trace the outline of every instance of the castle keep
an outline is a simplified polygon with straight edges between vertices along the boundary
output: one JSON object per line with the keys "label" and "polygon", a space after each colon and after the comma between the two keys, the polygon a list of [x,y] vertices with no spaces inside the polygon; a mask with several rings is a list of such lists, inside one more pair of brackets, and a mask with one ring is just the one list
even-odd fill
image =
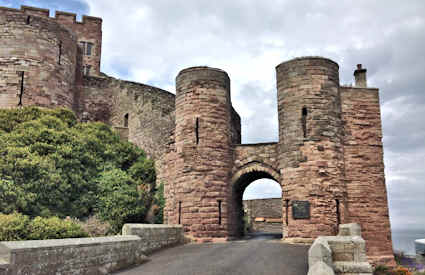
{"label": "castle keep", "polygon": [[276,68],[279,128],[279,141],[259,144],[241,144],[241,130],[240,117],[231,105],[230,80],[226,72],[211,67],[194,67],[181,70],[176,79],[176,95],[151,86],[112,78],[100,72],[102,19],[84,16],[82,22],[76,22],[76,14],[57,12],[54,18],[49,17],[49,10],[22,6],[21,10],[0,7],[0,108],[6,108],[33,105],[51,108],[58,107],[70,107],[82,121],[102,121],[115,127],[123,137],[141,147],[156,161],[158,181],[165,184],[165,222],[171,224],[183,224],[186,235],[200,241],[223,240],[239,236],[243,230],[242,196],[246,187],[255,180],[263,178],[275,179],[282,187],[282,233],[286,242],[309,242],[321,235],[336,235],[339,223],[358,222],[363,228],[363,238],[367,241],[368,258],[376,263],[393,260],[384,170],[381,121],[378,89],[367,87],[366,70],[359,65],[355,72],[355,87],[340,86],[338,64],[323,57],[302,57],[281,63]]}

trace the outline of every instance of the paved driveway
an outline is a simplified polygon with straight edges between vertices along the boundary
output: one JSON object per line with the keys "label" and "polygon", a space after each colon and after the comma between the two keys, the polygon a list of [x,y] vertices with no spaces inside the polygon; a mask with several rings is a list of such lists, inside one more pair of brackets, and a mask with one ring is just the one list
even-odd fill
{"label": "paved driveway", "polygon": [[282,244],[276,236],[266,235],[256,235],[250,239],[223,243],[189,244],[168,249],[155,253],[150,256],[151,260],[144,264],[129,270],[123,271],[116,274],[127,275],[141,274],[154,275],[222,275],[226,274],[239,275],[263,275],[261,274],[302,275],[307,274],[308,269],[307,258],[308,246]]}

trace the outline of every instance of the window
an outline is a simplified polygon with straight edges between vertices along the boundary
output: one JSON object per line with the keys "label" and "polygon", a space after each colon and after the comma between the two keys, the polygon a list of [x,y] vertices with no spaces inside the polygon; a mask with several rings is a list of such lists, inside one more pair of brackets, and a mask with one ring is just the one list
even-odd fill
{"label": "window", "polygon": [[196,118],[195,128],[195,132],[196,144],[199,144],[199,118]]}
{"label": "window", "polygon": [[88,76],[90,75],[91,65],[84,65],[83,68],[83,74],[84,76]]}
{"label": "window", "polygon": [[306,107],[303,107],[302,110],[302,116],[301,120],[303,133],[303,137],[306,138],[307,136],[307,119],[308,111]]}
{"label": "window", "polygon": [[92,54],[93,43],[87,42],[86,45],[86,55],[91,56],[89,55],[93,55]]}
{"label": "window", "polygon": [[31,16],[27,16],[26,20],[26,24],[29,25],[31,22]]}
{"label": "window", "polygon": [[128,127],[129,114],[127,114],[129,113],[125,114],[124,119],[124,127]]}
{"label": "window", "polygon": [[62,41],[59,41],[59,46],[58,44],[59,49],[58,62],[59,65],[61,65],[61,61],[62,49]]}
{"label": "window", "polygon": [[94,44],[90,42],[80,41],[80,44],[84,55],[91,56],[92,54],[92,49],[93,51]]}
{"label": "window", "polygon": [[221,225],[222,223],[222,201],[220,200],[218,200],[218,209],[219,215],[218,224]]}
{"label": "window", "polygon": [[18,94],[19,98],[18,106],[22,106],[23,105],[22,102],[24,90],[24,71],[19,71],[17,72],[20,77],[21,77],[20,84],[20,93]]}

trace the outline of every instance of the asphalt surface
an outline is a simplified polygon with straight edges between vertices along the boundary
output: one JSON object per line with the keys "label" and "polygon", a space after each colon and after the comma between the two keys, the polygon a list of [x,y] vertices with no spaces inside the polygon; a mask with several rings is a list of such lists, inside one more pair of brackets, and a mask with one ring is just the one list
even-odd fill
{"label": "asphalt surface", "polygon": [[258,234],[247,239],[223,243],[189,244],[172,248],[166,249],[150,255],[150,261],[137,267],[117,273],[115,274],[128,275],[142,274],[153,275],[222,275],[229,274],[236,275],[240,274],[247,275],[272,275],[276,274],[283,275],[304,275],[308,273],[307,255],[309,246],[284,244],[280,242],[280,236],[271,234]]}

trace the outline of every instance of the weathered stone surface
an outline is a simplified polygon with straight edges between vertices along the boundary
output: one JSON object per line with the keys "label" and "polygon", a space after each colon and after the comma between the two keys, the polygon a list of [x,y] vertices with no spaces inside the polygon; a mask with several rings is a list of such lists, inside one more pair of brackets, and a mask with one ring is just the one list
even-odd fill
{"label": "weathered stone surface", "polygon": [[320,262],[316,262],[310,269],[309,268],[308,275],[333,275],[335,274],[333,270],[330,266],[323,262],[319,261]]}
{"label": "weathered stone surface", "polygon": [[140,264],[148,260],[146,254],[161,248],[184,243],[182,226],[162,225],[154,225],[126,224],[123,228],[123,236],[88,238],[62,239],[58,240],[45,240],[6,242],[0,242],[0,275],[29,274],[106,274],[138,264]]}
{"label": "weathered stone surface", "polygon": [[355,223],[351,223],[347,224],[343,224],[339,225],[339,229],[338,236],[357,236],[361,237],[361,228],[359,224]]}
{"label": "weathered stone surface", "polygon": [[252,232],[257,232],[282,233],[282,198],[274,198],[270,199],[263,199],[243,200],[243,207],[245,214],[247,218],[248,225]]}
{"label": "weathered stone surface", "polygon": [[310,248],[308,253],[309,255],[308,257],[309,267],[313,267],[317,262],[323,262],[329,266],[332,266],[332,252],[330,247],[327,241],[322,237],[318,237],[314,242]]}

